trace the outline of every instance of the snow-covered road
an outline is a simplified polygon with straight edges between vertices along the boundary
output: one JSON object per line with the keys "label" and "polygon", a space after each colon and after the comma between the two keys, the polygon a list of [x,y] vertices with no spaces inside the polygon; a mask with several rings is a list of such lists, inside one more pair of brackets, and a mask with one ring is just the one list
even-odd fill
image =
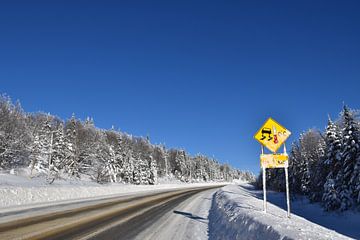
{"label": "snow-covered road", "polygon": [[192,196],[179,204],[179,205],[173,208],[161,217],[158,219],[153,219],[152,225],[144,231],[137,235],[135,239],[142,240],[166,240],[170,239],[197,240],[201,240],[208,239],[208,215],[211,205],[213,196],[217,189],[212,189],[210,190],[204,191]]}
{"label": "snow-covered road", "polygon": [[81,202],[42,207],[33,209],[18,210],[14,212],[3,213],[0,219],[0,239],[115,239],[207,239],[207,215],[211,202],[211,195],[221,186],[192,187],[180,190],[170,190],[153,193],[139,193],[130,197],[126,196],[106,199]]}
{"label": "snow-covered road", "polygon": [[212,240],[243,239],[346,239],[354,238],[359,240],[360,232],[357,227],[360,219],[357,212],[341,213],[328,213],[323,211],[319,205],[297,200],[292,203],[293,214],[291,219],[286,218],[285,199],[283,194],[268,191],[268,214],[264,213],[262,209],[262,191],[256,190],[253,186],[243,182],[232,183],[222,188],[226,183],[168,184],[163,183],[153,186],[139,186],[119,184],[112,184],[102,185],[79,181],[58,181],[51,185],[46,184],[42,179],[29,179],[19,176],[0,174],[0,239],[15,239],[19,237],[45,236],[47,234],[59,239],[94,239],[144,239],[149,240],[166,239],[208,239]]}

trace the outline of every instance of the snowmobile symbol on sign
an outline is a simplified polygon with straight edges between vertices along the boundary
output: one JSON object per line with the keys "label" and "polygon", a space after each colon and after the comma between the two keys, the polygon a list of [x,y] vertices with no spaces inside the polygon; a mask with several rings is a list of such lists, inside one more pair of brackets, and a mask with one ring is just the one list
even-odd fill
{"label": "snowmobile symbol on sign", "polygon": [[267,147],[270,151],[275,153],[279,148],[286,140],[290,135],[292,133],[274,120],[270,117],[254,136],[255,139],[260,142],[263,146]]}

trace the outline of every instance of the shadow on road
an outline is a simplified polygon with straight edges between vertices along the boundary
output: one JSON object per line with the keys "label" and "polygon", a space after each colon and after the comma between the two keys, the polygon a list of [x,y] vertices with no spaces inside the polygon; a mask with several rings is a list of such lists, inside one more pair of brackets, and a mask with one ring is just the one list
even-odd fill
{"label": "shadow on road", "polygon": [[186,217],[200,222],[205,223],[204,221],[208,220],[207,218],[199,217],[201,216],[194,215],[191,213],[185,212],[174,210],[173,213],[181,215]]}

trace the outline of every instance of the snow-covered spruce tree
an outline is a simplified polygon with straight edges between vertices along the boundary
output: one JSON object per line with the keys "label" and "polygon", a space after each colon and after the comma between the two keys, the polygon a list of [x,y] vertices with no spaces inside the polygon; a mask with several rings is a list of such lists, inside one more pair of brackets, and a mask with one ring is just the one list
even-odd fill
{"label": "snow-covered spruce tree", "polygon": [[8,96],[4,95],[0,95],[0,169],[7,169],[25,166],[29,165],[28,158],[30,151],[29,145],[31,145],[31,134],[29,129],[26,124],[26,116],[21,107],[20,103],[18,101],[14,106]]}
{"label": "snow-covered spruce tree", "polygon": [[126,149],[128,150],[123,153],[123,160],[124,158],[123,167],[123,175],[122,180],[123,178],[124,183],[133,183],[134,179],[133,177],[134,169],[134,159],[133,154],[131,149]]}
{"label": "snow-covered spruce tree", "polygon": [[159,146],[155,146],[154,151],[152,156],[154,160],[155,160],[158,167],[158,176],[161,177],[165,177],[168,175],[168,171],[167,154],[165,147],[161,145],[157,145]]}
{"label": "snow-covered spruce tree", "polygon": [[49,169],[50,171],[49,176],[54,180],[59,177],[59,172],[64,168],[65,160],[66,145],[65,144],[63,130],[64,132],[63,125],[64,124],[60,124],[56,130],[52,134],[52,143],[50,157],[50,163]]}
{"label": "snow-covered spruce tree", "polygon": [[312,139],[314,142],[312,145],[310,142],[310,146],[314,146],[314,148],[310,149],[310,155],[306,155],[309,157],[310,182],[310,190],[309,199],[314,202],[321,201],[324,190],[324,185],[327,174],[327,170],[323,168],[323,163],[325,156],[325,149],[326,145],[325,140],[321,133],[318,131],[316,131]]}
{"label": "snow-covered spruce tree", "polygon": [[[216,163],[213,159],[211,159],[208,164],[209,164],[209,179],[210,181],[214,181],[215,180],[216,168],[217,168]],[[191,158],[189,164],[190,165],[190,169],[193,169],[194,167],[192,165],[193,162]],[[191,172],[193,172],[192,170]]]}
{"label": "snow-covered spruce tree", "polygon": [[79,174],[78,152],[77,141],[77,134],[78,136],[77,127],[77,121],[74,114],[73,114],[71,118],[65,123],[65,137],[64,141],[65,145],[65,157],[64,170],[70,177],[74,177],[76,178],[80,177]]}
{"label": "snow-covered spruce tree", "polygon": [[93,179],[99,179],[98,175],[101,171],[98,169],[92,169],[92,165],[96,165],[97,167],[101,167],[101,165],[94,162],[99,161],[98,154],[101,154],[98,149],[100,148],[102,149],[101,135],[100,130],[96,129],[91,121],[87,121],[83,123],[81,122],[78,123],[77,136],[78,161],[79,173],[85,175],[89,176]]}
{"label": "snow-covered spruce tree", "polygon": [[141,159],[140,159],[138,154],[136,153],[134,153],[134,155],[133,159],[134,159],[133,163],[134,163],[133,167],[133,171],[132,182],[135,184],[139,185],[141,183],[142,175],[142,164],[143,166]]}
{"label": "snow-covered spruce tree", "polygon": [[151,157],[149,165],[150,165],[149,168],[150,173],[149,176],[150,174],[148,181],[150,185],[154,185],[157,184],[157,165],[155,160]]}
{"label": "snow-covered spruce tree", "polygon": [[35,135],[30,157],[31,161],[30,165],[31,173],[31,177],[35,169],[39,174],[49,173],[50,161],[51,142],[51,138],[52,132],[50,122],[51,122],[51,118],[49,115],[46,120],[43,123],[41,128],[39,132]]}
{"label": "snow-covered spruce tree", "polygon": [[176,178],[180,179],[181,181],[185,181],[185,174],[186,168],[185,157],[185,153],[183,150],[179,150],[172,149],[170,152],[169,161],[170,161],[172,166],[173,166],[172,172]]}
{"label": "snow-covered spruce tree", "polygon": [[222,174],[222,179],[220,180],[225,181],[227,182],[232,181],[232,179],[230,173],[230,168],[228,164],[224,164],[220,166],[221,176]]}
{"label": "snow-covered spruce tree", "polygon": [[290,191],[294,193],[301,193],[301,186],[299,170],[301,168],[299,167],[302,161],[302,157],[300,148],[299,143],[300,142],[296,141],[292,143],[291,150],[289,156],[289,181]]}
{"label": "snow-covered spruce tree", "polygon": [[[194,172],[194,177],[196,181],[203,181],[203,172],[204,170],[202,164],[203,163],[202,160],[201,155],[197,154],[193,159],[194,163],[195,163]],[[222,173],[220,175],[220,179],[224,179],[224,177]]]}
{"label": "snow-covered spruce tree", "polygon": [[106,169],[108,173],[107,174],[109,177],[109,182],[117,182],[118,168],[116,163],[116,159],[115,152],[112,146],[109,146],[108,156],[109,158],[107,162],[106,163]]}
{"label": "snow-covered spruce tree", "polygon": [[117,133],[116,136],[116,141],[114,146],[115,162],[114,170],[115,172],[116,182],[121,182],[124,175],[124,149],[122,146],[122,137],[120,133]]}
{"label": "snow-covered spruce tree", "polygon": [[145,185],[149,184],[150,175],[150,171],[149,162],[150,161],[146,160],[140,158],[139,160],[140,176],[140,184]]}
{"label": "snow-covered spruce tree", "polygon": [[139,178],[140,184],[149,184],[150,182],[150,177],[151,173],[150,168],[150,163],[153,159],[154,147],[150,144],[149,137],[145,138],[135,138],[135,148],[137,159],[137,165],[139,165],[135,168],[136,172],[137,173],[133,176],[135,180],[135,175],[139,173]]}
{"label": "snow-covered spruce tree", "polygon": [[[210,171],[209,166],[209,160],[206,156],[202,156],[203,168],[204,169],[203,174],[203,178],[205,182],[209,181],[210,179],[209,175]],[[232,181],[233,177],[232,172],[232,170],[229,165],[229,181]]]}
{"label": "snow-covered spruce tree", "polygon": [[31,150],[29,158],[30,160],[30,166],[29,166],[31,171],[30,176],[32,176],[37,163],[39,158],[43,155],[43,152],[41,144],[39,137],[39,134],[35,134],[34,139],[33,137],[33,142],[31,146]]}
{"label": "snow-covered spruce tree", "polygon": [[109,155],[110,159],[107,163],[107,168],[109,176],[109,181],[112,182],[120,182],[122,179],[122,169],[123,161],[121,143],[122,139],[120,134],[113,130],[109,130],[111,131],[105,131],[106,138],[106,142],[109,147]]}
{"label": "snow-covered spruce tree", "polygon": [[106,135],[104,131],[97,129],[95,131],[95,137],[93,147],[94,145],[95,151],[93,154],[89,155],[87,161],[89,166],[84,174],[89,175],[91,179],[93,179],[99,183],[114,182],[114,174],[116,175],[114,166],[115,156],[114,152],[112,148],[106,141]]}
{"label": "snow-covered spruce tree", "polygon": [[300,190],[302,194],[308,195],[311,199],[313,194],[322,195],[319,191],[314,181],[316,174],[317,176],[316,167],[324,155],[324,150],[325,144],[324,140],[318,130],[311,129],[301,135],[299,140],[300,148],[300,158],[296,165],[298,169],[297,170],[298,178],[300,182]]}
{"label": "snow-covered spruce tree", "polygon": [[[163,148],[163,152],[164,164],[164,168],[163,172],[164,172],[166,177],[170,176],[172,171],[171,170],[171,166],[169,162],[169,152],[165,147],[164,145]],[[161,169],[160,166],[159,169]]]}
{"label": "snow-covered spruce tree", "polygon": [[[211,160],[205,156],[200,154],[197,154],[194,159],[194,162],[190,165],[194,166],[192,168],[194,171],[194,176],[197,181],[209,181],[210,179],[210,162]],[[219,176],[219,180],[224,180],[225,182],[228,176],[229,178],[230,169],[227,169],[226,164],[223,164],[225,165],[218,166]]]}
{"label": "snow-covered spruce tree", "polygon": [[341,205],[341,202],[339,194],[337,191],[335,185],[336,187],[335,179],[329,178],[328,178],[325,183],[324,186],[324,193],[322,199],[323,205],[325,209],[327,211],[339,209]]}
{"label": "snow-covered spruce tree", "polygon": [[342,145],[342,139],[341,132],[337,124],[334,123],[329,116],[328,124],[325,135],[326,148],[325,149],[325,155],[322,162],[322,171],[319,171],[319,184],[322,184],[325,180],[323,191],[322,201],[325,209],[329,211],[330,210],[334,210],[340,208],[340,198],[339,194],[336,190],[341,183],[336,183],[336,177],[341,169],[342,165],[342,159],[341,155]]}
{"label": "snow-covered spruce tree", "polygon": [[296,174],[295,178],[299,185],[299,189],[300,193],[305,194],[305,195],[309,193],[310,189],[310,168],[308,160],[305,156],[303,150],[304,152],[304,148],[302,146],[302,140],[304,136],[304,134],[303,133],[300,137],[299,141],[300,151],[300,155],[296,165],[293,166],[297,168],[295,169],[294,174]]}
{"label": "snow-covered spruce tree", "polygon": [[291,191],[309,196],[310,199],[314,201],[320,201],[322,194],[323,184],[318,185],[317,178],[318,170],[324,155],[325,142],[318,130],[311,129],[306,132],[300,135],[298,142],[294,142],[291,149],[289,159],[289,179],[290,187]]}
{"label": "snow-covered spruce tree", "polygon": [[219,162],[215,161],[215,167],[214,176],[214,180],[219,180],[221,179],[221,175],[220,168],[221,164]]}
{"label": "snow-covered spruce tree", "polygon": [[360,149],[359,148],[359,126],[355,119],[354,112],[350,111],[345,105],[342,114],[342,119],[344,127],[343,130],[343,146],[341,154],[342,156],[342,166],[340,171],[338,172],[336,180],[338,186],[336,190],[339,194],[341,202],[340,210],[343,211],[348,209],[353,206],[353,198],[359,194],[359,190],[356,188],[358,180],[359,175],[359,171],[358,167],[356,167],[359,160]]}

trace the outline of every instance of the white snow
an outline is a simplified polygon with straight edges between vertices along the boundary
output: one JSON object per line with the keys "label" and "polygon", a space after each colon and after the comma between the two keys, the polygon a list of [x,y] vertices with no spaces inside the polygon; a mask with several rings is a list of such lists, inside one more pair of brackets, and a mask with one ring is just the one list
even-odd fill
{"label": "white snow", "polygon": [[166,183],[166,181],[160,181],[161,183],[157,185],[135,185],[116,183],[111,183],[102,185],[90,181],[62,180],[57,180],[52,184],[48,184],[45,179],[41,177],[37,178],[30,178],[26,176],[1,173],[0,176],[0,212],[16,210],[36,206],[59,203],[78,200],[88,200],[121,195],[128,195],[141,192],[150,192],[162,190],[177,189],[214,185],[218,185],[221,183],[199,183],[187,184],[176,182]]}
{"label": "white snow", "polygon": [[[324,212],[319,205],[309,204],[308,202],[298,201],[293,202],[293,206],[294,212],[289,220],[286,216],[286,200],[284,194],[271,192],[268,192],[268,209],[267,213],[263,212],[262,191],[255,190],[253,186],[245,183],[238,185],[229,185],[224,187],[216,193],[210,213],[209,234],[209,239],[350,239],[349,236],[359,238],[360,230],[355,226],[359,226],[360,217],[352,214],[346,214],[342,215]],[[336,231],[328,228],[337,225]],[[285,208],[281,208],[275,204],[280,205]]]}
{"label": "white snow", "polygon": [[[310,204],[306,198],[299,198],[292,203],[292,216],[290,220],[286,216],[286,199],[283,193],[268,192],[268,213],[264,213],[262,207],[262,191],[256,190],[249,184],[237,182],[226,186],[219,190],[212,199],[208,196],[199,195],[197,201],[176,210],[184,212],[183,216],[180,214],[177,218],[187,216],[187,212],[200,217],[197,225],[191,225],[191,221],[183,224],[187,228],[193,228],[192,231],[183,231],[183,236],[191,236],[198,239],[239,239],[348,239],[353,238],[360,239],[360,217],[356,212],[338,213],[332,213],[324,212],[318,204]],[[20,175],[1,173],[0,178],[0,212],[4,212],[62,203],[98,199],[115,196],[123,196],[138,193],[161,191],[172,189],[181,189],[199,186],[217,185],[221,183],[206,183],[186,184],[168,179],[160,180],[161,184],[155,185],[143,185],[111,184],[100,185],[90,181],[58,180],[49,185],[44,178],[30,178]],[[211,201],[212,203],[208,219],[207,212],[210,207]],[[206,236],[207,225],[209,221],[208,236]],[[193,236],[189,232],[194,232]]]}

